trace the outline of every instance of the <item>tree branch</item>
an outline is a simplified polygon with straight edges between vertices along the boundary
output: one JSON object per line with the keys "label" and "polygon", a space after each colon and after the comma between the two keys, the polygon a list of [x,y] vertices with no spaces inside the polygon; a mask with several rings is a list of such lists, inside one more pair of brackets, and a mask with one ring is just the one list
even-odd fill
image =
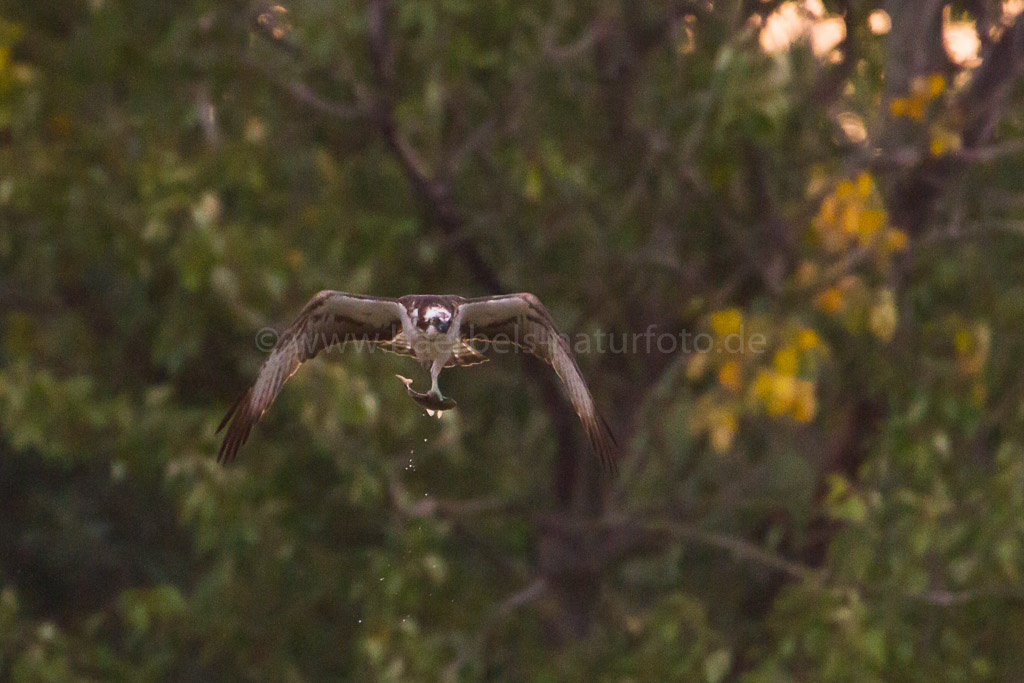
{"label": "tree branch", "polygon": [[370,113],[362,103],[348,105],[336,103],[322,98],[306,84],[300,81],[288,79],[282,76],[262,62],[255,59],[245,59],[243,65],[247,68],[259,74],[295,102],[315,112],[341,122],[349,122],[367,118]]}
{"label": "tree branch", "polygon": [[443,674],[443,681],[458,681],[460,671],[474,655],[479,655],[497,627],[518,610],[539,600],[548,590],[547,582],[542,578],[537,578],[523,588],[513,593],[503,600],[493,611],[480,628],[476,636],[465,646],[461,648],[458,655],[445,670]]}
{"label": "tree branch", "polygon": [[976,72],[969,88],[959,103],[967,122],[964,129],[964,148],[973,148],[985,143],[992,138],[996,127],[1005,112],[1005,108],[1014,83],[1024,74],[1024,14],[1017,16],[1014,22],[991,48]]}

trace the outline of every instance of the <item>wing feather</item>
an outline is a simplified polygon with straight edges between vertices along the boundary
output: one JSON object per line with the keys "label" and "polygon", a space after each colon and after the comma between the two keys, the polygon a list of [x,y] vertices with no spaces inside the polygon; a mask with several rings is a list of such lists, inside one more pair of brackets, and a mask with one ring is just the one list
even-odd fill
{"label": "wing feather", "polygon": [[445,366],[446,368],[454,366],[467,367],[484,363],[490,361],[481,352],[472,346],[470,342],[466,340],[462,340],[454,347],[452,356]]}
{"label": "wing feather", "polygon": [[460,308],[458,314],[461,336],[468,341],[485,341],[494,344],[510,343],[540,358],[551,365],[563,384],[599,459],[606,468],[613,472],[617,469],[618,445],[607,423],[599,411],[566,340],[558,333],[551,315],[534,295],[526,293],[486,297],[467,300]]}
{"label": "wing feather", "polygon": [[282,333],[273,349],[261,367],[253,384],[230,408],[218,427],[217,432],[227,427],[227,431],[218,453],[218,462],[230,462],[234,460],[240,447],[245,444],[253,428],[273,402],[286,380],[294,374],[302,363],[312,358],[326,348],[351,342],[379,344],[394,339],[402,328],[405,309],[396,299],[361,296],[326,290],[320,292],[309,301],[289,328]]}

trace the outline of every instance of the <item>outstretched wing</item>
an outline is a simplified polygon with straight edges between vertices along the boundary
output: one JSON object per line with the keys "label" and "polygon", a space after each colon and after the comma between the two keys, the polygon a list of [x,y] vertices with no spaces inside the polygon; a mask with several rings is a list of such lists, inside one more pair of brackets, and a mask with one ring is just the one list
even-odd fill
{"label": "outstretched wing", "polygon": [[238,450],[247,440],[252,429],[272,403],[286,380],[293,374],[303,362],[314,357],[323,349],[348,342],[371,343],[375,344],[392,340],[402,330],[405,307],[395,299],[361,296],[326,290],[318,293],[311,299],[289,328],[282,333],[270,354],[261,367],[254,383],[229,410],[217,430],[218,434],[227,424],[227,431],[218,453],[218,462],[231,462],[236,456]]}
{"label": "outstretched wing", "polygon": [[559,335],[549,312],[534,295],[527,293],[469,299],[460,306],[457,316],[461,337],[468,341],[487,341],[493,346],[512,344],[551,364],[564,385],[597,455],[604,466],[611,471],[616,471],[617,444],[606,421],[598,411],[592,396],[565,339]]}

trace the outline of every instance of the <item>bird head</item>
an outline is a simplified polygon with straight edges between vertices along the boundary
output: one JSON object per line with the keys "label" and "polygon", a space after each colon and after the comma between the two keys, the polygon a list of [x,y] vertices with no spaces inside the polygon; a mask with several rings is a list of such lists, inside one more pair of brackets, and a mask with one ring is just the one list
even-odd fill
{"label": "bird head", "polygon": [[442,335],[447,333],[450,328],[452,319],[451,315],[447,310],[441,309],[437,309],[436,311],[432,311],[432,315],[427,318],[428,326],[428,331],[431,331],[431,336]]}

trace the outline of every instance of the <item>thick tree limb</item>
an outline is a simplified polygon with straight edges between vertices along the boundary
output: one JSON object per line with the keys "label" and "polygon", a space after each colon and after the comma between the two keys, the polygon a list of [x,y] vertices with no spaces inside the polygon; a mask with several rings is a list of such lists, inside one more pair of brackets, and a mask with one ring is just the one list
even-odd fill
{"label": "thick tree limb", "polygon": [[[907,171],[898,186],[892,208],[893,222],[903,227],[913,236],[920,236],[933,215],[935,207],[949,183],[967,168],[968,162],[988,160],[989,154],[980,149],[990,142],[1005,111],[1010,94],[1014,86],[1024,73],[1024,15],[1019,15],[986,54],[981,65],[976,70],[971,85],[956,104],[965,123],[962,133],[963,149],[953,154],[937,157],[920,156],[920,161]],[[918,16],[902,16],[902,21],[912,24],[921,20]],[[902,48],[894,47],[893,60]],[[890,36],[890,42],[898,42],[898,36]]]}
{"label": "thick tree limb", "polygon": [[1024,74],[1024,14],[1017,16],[1012,26],[1005,30],[1001,37],[990,49],[976,72],[969,88],[959,103],[966,120],[963,138],[965,148],[974,148],[987,143],[993,137],[997,124],[1004,114],[1008,99],[1014,85]]}

